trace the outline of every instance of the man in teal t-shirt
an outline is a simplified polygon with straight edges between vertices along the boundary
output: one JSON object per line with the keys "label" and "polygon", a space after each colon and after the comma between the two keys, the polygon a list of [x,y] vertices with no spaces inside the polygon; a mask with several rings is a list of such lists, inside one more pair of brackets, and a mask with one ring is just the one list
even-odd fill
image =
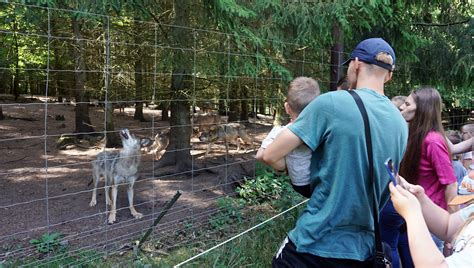
{"label": "man in teal t-shirt", "polygon": [[[352,96],[347,91],[337,91],[321,95],[306,107],[292,126],[282,132],[264,152],[263,160],[278,170],[283,170],[285,166],[284,156],[304,142],[313,151],[311,163],[311,182],[313,193],[297,223],[295,228],[291,231],[273,260],[273,267],[369,267],[375,251],[373,214],[372,208],[373,190],[368,172],[368,161],[363,119]],[[374,162],[376,198],[381,209],[389,197],[388,184],[389,178],[384,166],[385,160],[390,157],[398,167],[404,153],[408,132],[406,123],[397,109],[384,94],[384,83],[390,80],[395,62],[395,55],[390,45],[380,38],[373,38],[362,41],[351,54],[347,73],[349,85],[354,88],[366,107],[370,124]]]}

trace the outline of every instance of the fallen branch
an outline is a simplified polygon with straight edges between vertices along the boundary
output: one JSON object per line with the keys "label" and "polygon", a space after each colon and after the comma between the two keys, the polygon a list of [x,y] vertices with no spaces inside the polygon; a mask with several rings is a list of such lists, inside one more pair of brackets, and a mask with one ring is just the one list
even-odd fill
{"label": "fallen branch", "polygon": [[178,190],[173,198],[167,203],[162,211],[158,216],[153,223],[148,229],[146,233],[144,234],[140,240],[136,242],[136,245],[134,245],[134,250],[135,256],[139,256],[137,255],[142,251],[141,248],[151,234],[154,228],[160,221],[168,211],[174,204],[177,201],[181,194]]}
{"label": "fallen branch", "polygon": [[460,24],[468,23],[470,19],[466,19],[466,20],[456,22],[446,23],[424,23],[422,22],[418,23],[414,23],[411,25],[416,26],[423,26],[432,27],[430,26],[437,27],[443,27]]}

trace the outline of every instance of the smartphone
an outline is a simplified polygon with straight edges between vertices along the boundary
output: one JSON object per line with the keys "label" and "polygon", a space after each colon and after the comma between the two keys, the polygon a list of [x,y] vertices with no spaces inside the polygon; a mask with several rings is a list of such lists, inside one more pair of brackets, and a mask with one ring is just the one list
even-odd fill
{"label": "smartphone", "polygon": [[398,171],[397,170],[393,165],[393,162],[391,158],[389,158],[384,162],[387,171],[389,175],[391,181],[393,182],[394,186],[398,185],[397,184]]}

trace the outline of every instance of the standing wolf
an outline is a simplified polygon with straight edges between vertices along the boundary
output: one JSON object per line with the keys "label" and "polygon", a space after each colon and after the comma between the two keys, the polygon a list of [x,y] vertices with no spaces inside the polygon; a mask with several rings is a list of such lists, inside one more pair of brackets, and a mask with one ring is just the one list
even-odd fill
{"label": "standing wolf", "polygon": [[[140,150],[142,146],[147,146],[151,144],[151,140],[147,138],[139,138],[130,133],[128,129],[124,129],[120,131],[120,136],[122,141],[123,147],[119,152],[102,152],[98,154],[96,160],[92,163],[93,169],[93,177],[94,187],[92,197],[90,204],[91,207],[96,205],[96,191],[100,177],[105,177],[105,187],[106,205],[111,205],[108,223],[111,224],[116,221],[116,204],[118,188],[119,184],[127,184],[128,186],[127,192],[128,196],[129,206],[132,216],[138,219],[143,217],[143,215],[135,210],[133,203],[133,188],[134,184],[137,179],[138,168],[141,160]],[[112,188],[112,192],[109,196],[109,188]]]}

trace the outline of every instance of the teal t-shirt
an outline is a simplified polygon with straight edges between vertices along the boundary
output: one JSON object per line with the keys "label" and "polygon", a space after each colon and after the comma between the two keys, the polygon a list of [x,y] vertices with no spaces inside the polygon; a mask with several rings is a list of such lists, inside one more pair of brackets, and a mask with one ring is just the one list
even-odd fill
{"label": "teal t-shirt", "polygon": [[[311,182],[313,193],[295,227],[288,235],[295,244],[298,252],[304,252],[323,257],[362,260],[367,260],[373,256],[374,248],[374,228],[372,210],[373,189],[368,172],[368,162],[363,119],[352,96],[346,91],[336,91],[321,95],[308,105],[289,128],[295,134],[313,151],[311,162]],[[384,165],[385,160],[390,157],[398,167],[405,151],[408,133],[407,124],[398,110],[387,97],[369,89],[357,90],[367,110],[371,132],[374,161],[376,195],[380,210],[389,198],[388,182],[389,177]]]}

